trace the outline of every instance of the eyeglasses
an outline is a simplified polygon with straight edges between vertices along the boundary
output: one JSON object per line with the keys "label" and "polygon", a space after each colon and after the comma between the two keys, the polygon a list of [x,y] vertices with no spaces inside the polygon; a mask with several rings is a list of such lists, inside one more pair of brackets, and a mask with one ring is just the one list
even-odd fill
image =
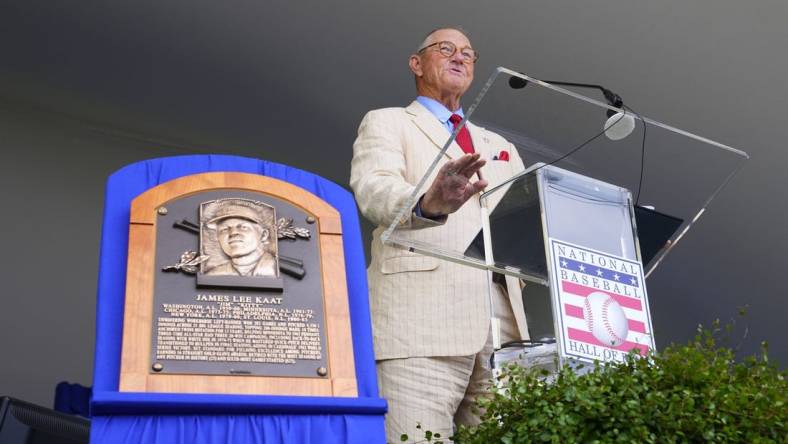
{"label": "eyeglasses", "polygon": [[[453,43],[449,41],[441,41],[426,46],[416,51],[419,53],[423,52],[429,48],[435,46],[437,46],[438,51],[445,57],[452,57],[457,51],[457,46]],[[471,47],[465,47],[460,50],[461,58],[464,63],[475,63],[479,57],[479,53]]]}

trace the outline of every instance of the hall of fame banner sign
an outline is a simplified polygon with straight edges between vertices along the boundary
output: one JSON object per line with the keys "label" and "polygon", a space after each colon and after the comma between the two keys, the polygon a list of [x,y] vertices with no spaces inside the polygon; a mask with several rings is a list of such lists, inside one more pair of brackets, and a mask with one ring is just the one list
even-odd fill
{"label": "hall of fame banner sign", "polygon": [[587,362],[599,361],[622,361],[625,354],[636,348],[643,355],[655,348],[642,263],[554,239],[550,239],[553,272],[556,285],[553,302],[559,329],[561,352],[563,356]]}

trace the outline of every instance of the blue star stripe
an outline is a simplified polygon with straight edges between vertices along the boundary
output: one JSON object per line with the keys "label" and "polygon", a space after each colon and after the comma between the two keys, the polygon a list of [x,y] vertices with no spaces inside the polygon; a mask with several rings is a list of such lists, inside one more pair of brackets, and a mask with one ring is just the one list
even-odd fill
{"label": "blue star stripe", "polygon": [[591,264],[563,257],[559,257],[559,264],[561,268],[616,282],[635,287],[639,287],[639,284],[637,276],[620,272],[618,271],[596,266]]}

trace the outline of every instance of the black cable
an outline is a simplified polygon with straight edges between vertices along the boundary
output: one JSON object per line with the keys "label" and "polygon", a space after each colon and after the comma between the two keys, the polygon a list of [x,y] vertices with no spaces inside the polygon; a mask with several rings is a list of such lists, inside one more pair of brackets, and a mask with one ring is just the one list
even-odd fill
{"label": "black cable", "polygon": [[602,131],[598,133],[567,153],[552,161],[533,170],[532,172],[536,172],[538,170],[547,166],[553,165],[559,162],[578,151],[616,125],[626,116],[628,111],[636,115],[643,124],[643,132],[641,144],[641,161],[638,185],[634,205],[637,206],[638,204],[644,176],[645,158],[645,144],[647,131],[646,130],[647,125],[644,119],[637,111],[626,105],[622,105],[622,110],[623,112],[619,118],[609,126],[605,127]]}
{"label": "black cable", "polygon": [[641,147],[641,159],[640,176],[635,200],[634,205],[637,206],[638,204],[644,176],[645,154],[645,145],[647,128],[647,124],[641,115],[635,110],[628,106],[624,105],[623,108],[632,112],[639,118],[643,125],[643,131]]}
{"label": "black cable", "polygon": [[537,171],[542,168],[553,165],[558,162],[577,152],[589,143],[596,139],[602,135],[608,130],[613,127],[626,116],[627,109],[622,109],[624,111],[618,119],[609,126],[603,128],[603,130],[581,144],[567,153],[560,157],[531,171],[532,173]]}

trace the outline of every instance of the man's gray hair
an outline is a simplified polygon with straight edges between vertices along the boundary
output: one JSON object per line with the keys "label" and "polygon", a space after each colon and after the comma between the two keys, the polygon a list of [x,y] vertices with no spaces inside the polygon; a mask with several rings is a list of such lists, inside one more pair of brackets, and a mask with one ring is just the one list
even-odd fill
{"label": "man's gray hair", "polygon": [[461,33],[470,41],[470,37],[467,31],[463,28],[459,26],[442,26],[444,27],[439,27],[432,30],[428,33],[426,35],[423,39],[421,43],[417,46],[416,51],[417,53],[429,44],[429,40],[432,35],[436,32],[442,30],[453,30],[457,31]]}

